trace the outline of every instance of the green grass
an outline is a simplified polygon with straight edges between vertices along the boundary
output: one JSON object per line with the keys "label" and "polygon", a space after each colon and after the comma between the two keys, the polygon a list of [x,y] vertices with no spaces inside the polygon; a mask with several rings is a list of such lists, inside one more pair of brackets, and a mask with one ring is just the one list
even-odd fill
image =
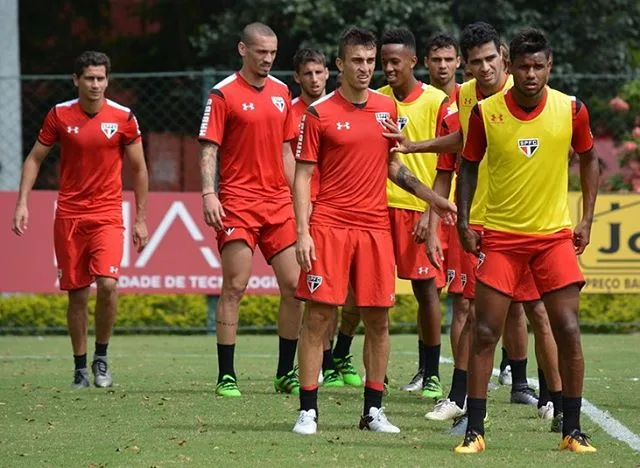
{"label": "green grass", "polygon": [[[213,395],[216,374],[215,337],[136,336],[114,337],[109,351],[116,385],[111,389],[68,390],[73,366],[66,337],[0,337],[0,466],[252,466],[298,466],[303,464],[345,466],[459,466],[465,458],[451,451],[460,439],[443,433],[448,424],[427,421],[423,416],[432,403],[396,389],[410,378],[416,366],[415,336],[393,335],[390,370],[392,393],[385,401],[388,417],[404,431],[400,435],[372,434],[356,430],[362,403],[362,389],[320,389],[320,432],[314,437],[303,437],[290,433],[299,407],[297,398],[274,394],[272,380],[276,365],[277,339],[273,336],[239,336],[237,363],[243,398],[225,401]],[[592,435],[598,454],[580,455],[558,452],[559,435],[548,433],[548,423],[537,420],[534,408],[508,404],[509,390],[501,387],[490,395],[489,414],[493,423],[487,433],[488,452],[473,458],[473,466],[517,466],[573,464],[577,466],[640,466],[640,455],[614,439],[583,415],[583,429]],[[638,435],[640,431],[639,381],[630,380],[640,374],[637,357],[640,335],[610,336],[586,335],[583,340],[587,361],[586,398],[600,408],[609,412]],[[445,384],[450,382],[451,365],[443,364],[440,370]],[[362,340],[358,336],[353,347],[359,363]],[[443,336],[443,354],[448,355],[448,339]],[[528,369],[531,376],[536,375],[533,358]]]}

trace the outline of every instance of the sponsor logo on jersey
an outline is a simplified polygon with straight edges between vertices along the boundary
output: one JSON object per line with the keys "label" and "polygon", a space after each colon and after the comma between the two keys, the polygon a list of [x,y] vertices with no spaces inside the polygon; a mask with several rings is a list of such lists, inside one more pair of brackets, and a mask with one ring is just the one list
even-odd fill
{"label": "sponsor logo on jersey", "polygon": [[106,122],[101,124],[101,129],[102,131],[108,139],[111,139],[118,129],[118,124],[114,123],[108,123]]}
{"label": "sponsor logo on jersey", "polygon": [[336,127],[338,131],[340,131],[344,129],[346,130],[350,130],[350,122],[346,121],[347,122],[336,122]]}
{"label": "sponsor logo on jersey", "polygon": [[201,123],[199,134],[200,137],[204,137],[206,134],[207,129],[210,118],[210,116],[212,105],[212,100],[213,99],[209,98],[206,103],[203,116]]}
{"label": "sponsor logo on jersey", "polygon": [[69,133],[73,133],[78,134],[79,132],[79,127],[75,126],[68,126],[67,128],[67,132]]}
{"label": "sponsor logo on jersey", "polygon": [[230,236],[235,230],[235,229],[233,226],[232,228],[228,228],[224,230],[227,236]]}
{"label": "sponsor logo on jersey", "polygon": [[540,145],[538,138],[532,138],[528,139],[518,139],[518,146],[520,150],[527,158],[531,158],[537,150]]}
{"label": "sponsor logo on jersey", "polygon": [[243,111],[251,111],[255,110],[255,106],[253,102],[250,102],[246,103],[242,103],[242,107]]}
{"label": "sponsor logo on jersey", "polygon": [[312,275],[308,274],[307,277],[307,285],[309,289],[310,292],[313,293],[320,287],[323,281],[323,277],[318,275]]}
{"label": "sponsor logo on jersey", "polygon": [[284,112],[285,106],[285,100],[280,96],[272,96],[271,99],[273,103],[280,112]]}

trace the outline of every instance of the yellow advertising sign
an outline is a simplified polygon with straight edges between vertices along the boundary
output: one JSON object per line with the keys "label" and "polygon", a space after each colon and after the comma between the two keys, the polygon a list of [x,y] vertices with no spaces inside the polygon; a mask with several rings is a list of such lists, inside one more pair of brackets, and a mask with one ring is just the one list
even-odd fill
{"label": "yellow advertising sign", "polygon": [[[595,210],[590,243],[585,252],[578,259],[587,283],[583,292],[588,293],[640,293],[640,194],[631,194],[617,193],[615,194],[598,194]],[[582,210],[582,197],[580,192],[570,192],[569,197],[569,207],[574,226],[580,218]],[[412,294],[410,281],[397,279],[396,286],[396,294]]]}

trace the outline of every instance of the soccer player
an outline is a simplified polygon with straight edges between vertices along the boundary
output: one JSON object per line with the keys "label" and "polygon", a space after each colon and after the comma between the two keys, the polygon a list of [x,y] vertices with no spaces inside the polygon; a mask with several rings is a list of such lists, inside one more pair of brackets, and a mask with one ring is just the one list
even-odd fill
{"label": "soccer player", "polygon": [[117,281],[124,246],[122,208],[122,160],[124,155],[131,163],[136,204],[136,216],[133,228],[133,240],[139,252],[147,244],[146,209],[148,178],[140,132],[135,116],[129,108],[105,98],[111,65],[109,57],[102,52],[86,51],[77,58],[74,66],[73,81],[78,91],[78,98],[57,104],[48,113],[35,143],[24,162],[12,229],[19,236],[25,235],[29,220],[28,197],[42,163],[54,144],[59,143],[61,151],[60,184],[54,223],[54,246],[58,269],[59,287],[68,293],[67,323],[71,339],[75,367],[72,388],[84,388],[90,385],[87,364],[88,302],[91,284],[95,281],[97,288],[95,316],[95,351],[91,367],[96,387],[111,387],[113,381],[107,358],[107,349],[115,321],[117,308]]}
{"label": "soccer player", "polygon": [[426,46],[426,55],[424,59],[424,64],[429,73],[430,84],[436,88],[442,90],[448,96],[451,103],[457,103],[457,91],[461,85],[456,84],[455,77],[456,70],[460,67],[461,59],[458,52],[458,44],[455,38],[450,34],[443,32],[436,32],[427,39]]}
{"label": "soccer player", "polygon": [[[468,135],[463,153],[458,190],[459,215],[457,224],[462,243],[467,252],[483,256],[477,270],[476,313],[477,324],[470,354],[469,370],[468,427],[463,441],[455,450],[460,453],[477,453],[485,449],[483,420],[486,412],[486,390],[492,366],[495,348],[518,283],[530,272],[545,304],[557,343],[563,392],[562,403],[564,414],[561,449],[577,452],[595,452],[580,426],[580,413],[584,371],[578,316],[580,289],[585,283],[576,258],[588,246],[598,185],[598,159],[594,150],[587,109],[583,103],[547,86],[552,63],[550,45],[542,32],[526,27],[516,35],[510,45],[511,68],[514,84],[510,90],[493,95],[474,106],[469,122]],[[568,165],[565,156],[571,146],[579,156],[583,197],[582,218],[572,232],[567,203]],[[481,247],[479,236],[470,228],[469,211],[476,189],[479,164],[483,159],[491,175],[488,182],[486,215]]]}
{"label": "soccer player", "polygon": [[[414,235],[421,221],[426,225],[428,221],[427,205],[419,198],[388,180],[387,194],[397,276],[410,281],[418,304],[417,312],[419,363],[418,372],[403,390],[412,391],[421,390],[424,397],[438,399],[444,396],[439,375],[439,364],[441,340],[441,311],[438,291],[445,285],[444,273],[430,263],[424,243]],[[414,139],[420,140],[436,137],[437,129],[449,110],[447,94],[433,86],[424,84],[416,79],[413,72],[417,61],[415,36],[406,28],[386,30],[381,39],[381,62],[388,85],[377,90],[393,99],[398,110],[398,120],[404,133]],[[437,158],[436,154],[409,154],[397,156],[399,160],[409,168],[421,182],[428,186],[432,186]]]}
{"label": "soccer player", "polygon": [[[393,303],[395,282],[393,250],[387,206],[386,187],[387,177],[431,204],[431,208],[442,215],[455,208],[447,199],[435,196],[389,150],[393,143],[383,137],[381,121],[397,118],[393,100],[368,88],[375,68],[376,39],[372,32],[359,28],[348,28],[340,40],[336,65],[343,74],[342,88],[317,101],[304,113],[302,134],[296,152],[297,160],[294,193],[294,203],[298,233],[296,255],[302,270],[296,292],[297,296],[309,302],[300,337],[300,412],[293,431],[300,434],[314,434],[317,430],[317,378],[321,365],[323,340],[335,306],[343,304],[350,284],[356,306],[361,308],[365,332],[364,356],[367,380],[364,391],[364,408],[359,428],[379,432],[396,433],[400,430],[389,422],[382,407],[383,390],[389,350],[388,309]],[[317,165],[320,176],[320,189],[309,221],[310,178]]]}
{"label": "soccer player", "polygon": [[[243,29],[238,47],[242,60],[242,68],[219,83],[210,91],[200,128],[202,195],[205,222],[217,231],[217,241],[221,256],[223,281],[216,322],[219,375],[215,394],[225,397],[241,396],[234,367],[234,359],[239,303],[245,291],[251,272],[253,250],[258,246],[277,277],[281,295],[278,323],[279,357],[274,386],[277,392],[297,394],[300,386],[293,366],[303,305],[294,296],[299,270],[293,248],[296,238],[290,187],[293,181],[294,163],[290,142],[294,138],[296,130],[290,103],[290,92],[285,84],[269,75],[277,50],[277,37],[271,28],[261,23],[251,23]],[[213,186],[219,173],[219,188]]]}

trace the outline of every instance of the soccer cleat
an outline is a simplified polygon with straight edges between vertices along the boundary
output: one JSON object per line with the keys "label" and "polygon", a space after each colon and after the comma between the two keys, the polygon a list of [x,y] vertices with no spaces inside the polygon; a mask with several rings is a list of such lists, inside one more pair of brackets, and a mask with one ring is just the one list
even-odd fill
{"label": "soccer cleat", "polygon": [[424,380],[424,384],[422,393],[422,397],[426,398],[430,398],[436,400],[441,399],[444,395],[443,389],[440,380],[438,376],[429,376]]}
{"label": "soccer cleat", "polygon": [[362,387],[362,380],[354,367],[352,362],[353,355],[348,355],[343,358],[333,358],[333,361],[336,368],[342,376],[344,383],[351,386],[358,387]]}
{"label": "soccer cleat", "polygon": [[419,370],[413,377],[408,384],[402,387],[401,390],[409,392],[420,390],[423,388],[424,375],[422,370]]}
{"label": "soccer cleat", "polygon": [[298,434],[305,435],[309,435],[317,433],[317,417],[316,412],[313,408],[309,410],[301,410],[299,414],[298,418],[293,428],[293,432]]}
{"label": "soccer cleat", "polygon": [[400,429],[389,422],[384,412],[384,408],[379,408],[371,407],[368,415],[361,416],[359,427],[362,430],[369,430],[373,432],[386,433],[399,433]]}
{"label": "soccer cleat", "polygon": [[240,397],[241,393],[238,387],[237,383],[236,378],[228,374],[225,374],[220,382],[216,386],[215,392],[217,396],[226,397]]}
{"label": "soccer cleat", "polygon": [[590,437],[576,429],[574,429],[570,434],[564,437],[560,445],[560,450],[566,450],[578,453],[584,453],[595,452],[598,450],[590,444]]}
{"label": "soccer cleat", "polygon": [[113,383],[113,380],[106,361],[101,359],[95,359],[92,363],[91,368],[94,375],[94,386],[104,388],[111,387]]}
{"label": "soccer cleat", "polygon": [[509,386],[507,385],[512,385],[512,378],[510,365],[507,365],[500,373],[498,379],[499,383],[502,385]]}
{"label": "soccer cleat", "polygon": [[[465,415],[455,418],[453,425],[448,431],[449,434],[454,435],[464,436],[466,433],[468,425],[468,417],[465,413]],[[491,423],[487,413],[486,412],[483,423],[485,430],[491,427]]]}
{"label": "soccer cleat", "polygon": [[538,413],[538,417],[543,420],[551,420],[553,419],[554,409],[553,403],[549,400],[544,406],[538,407],[537,411]]}
{"label": "soccer cleat", "polygon": [[512,389],[510,402],[513,403],[518,404],[537,405],[538,399],[533,389],[525,385],[524,387]]}
{"label": "soccer cleat", "polygon": [[286,374],[280,377],[274,377],[274,387],[276,392],[297,395],[299,395],[300,385],[297,374],[295,369],[293,369]]}
{"label": "soccer cleat", "polygon": [[466,400],[464,407],[460,408],[456,403],[448,398],[444,398],[439,400],[438,401],[431,412],[426,413],[425,417],[430,420],[439,421],[447,421],[463,415],[466,413]]}
{"label": "soccer cleat", "polygon": [[554,416],[551,422],[551,426],[550,431],[556,433],[562,433],[563,423],[563,415],[564,414],[560,413],[558,415]]}
{"label": "soccer cleat", "polygon": [[336,370],[331,369],[325,371],[323,375],[323,386],[331,388],[332,387],[344,387],[345,385],[342,375]]}
{"label": "soccer cleat", "polygon": [[70,387],[71,389],[75,389],[86,388],[90,386],[89,376],[86,368],[82,369],[76,369],[74,372],[73,381]]}
{"label": "soccer cleat", "polygon": [[463,442],[453,449],[457,453],[466,454],[475,453],[479,453],[484,451],[486,447],[485,443],[484,436],[478,433],[472,429],[468,429],[465,434]]}

